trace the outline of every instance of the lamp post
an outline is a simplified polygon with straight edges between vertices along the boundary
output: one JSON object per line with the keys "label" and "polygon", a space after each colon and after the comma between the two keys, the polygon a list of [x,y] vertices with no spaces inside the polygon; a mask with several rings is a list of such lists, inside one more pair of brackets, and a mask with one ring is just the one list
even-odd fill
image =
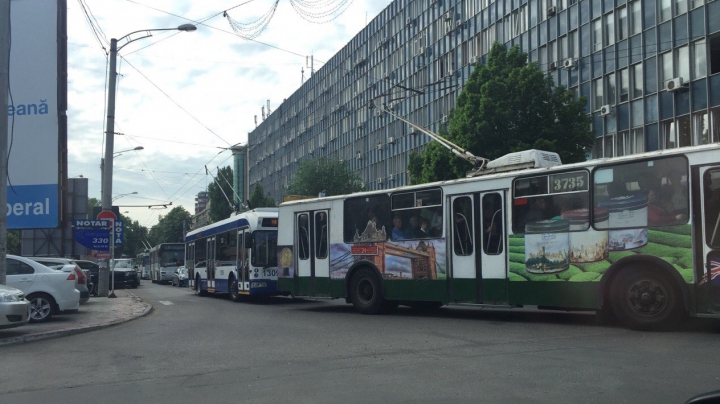
{"label": "lamp post", "polygon": [[121,194],[117,195],[112,198],[112,201],[114,201],[128,195],[135,195],[139,193],[137,191],[133,191],[135,192]]}
{"label": "lamp post", "polygon": [[[197,29],[195,25],[189,24],[183,24],[175,28],[168,28],[141,30],[132,32],[118,39],[112,38],[110,43],[109,66],[108,89],[104,160],[102,162],[102,185],[101,206],[103,211],[111,211],[112,205],[112,178],[113,168],[115,123],[114,122],[117,72],[116,69],[117,55],[118,51],[128,44],[151,36],[153,31],[161,31],[176,30],[189,32]],[[108,266],[101,268],[99,273],[98,288],[99,296],[107,296],[108,290]],[[111,227],[110,244],[110,260],[107,264],[112,265],[114,250],[114,239]],[[142,35],[134,38],[132,36],[138,33],[142,33]],[[117,43],[124,41],[119,47]]]}

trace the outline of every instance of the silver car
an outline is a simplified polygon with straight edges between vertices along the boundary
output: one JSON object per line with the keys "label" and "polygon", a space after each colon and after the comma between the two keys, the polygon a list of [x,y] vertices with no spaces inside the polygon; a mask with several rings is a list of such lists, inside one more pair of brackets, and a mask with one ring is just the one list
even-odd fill
{"label": "silver car", "polygon": [[0,285],[0,330],[3,329],[18,327],[27,324],[29,321],[29,316],[30,302],[26,300],[24,294],[21,290],[3,285]]}

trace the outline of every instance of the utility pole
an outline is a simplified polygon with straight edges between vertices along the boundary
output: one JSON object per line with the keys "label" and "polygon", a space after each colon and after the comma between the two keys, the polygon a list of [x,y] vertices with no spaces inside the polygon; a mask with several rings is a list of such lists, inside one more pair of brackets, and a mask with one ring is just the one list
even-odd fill
{"label": "utility pole", "polygon": [[10,38],[10,0],[0,0],[0,285],[6,284],[7,227],[7,213],[5,208],[7,204],[7,163],[8,159],[7,155],[8,141],[8,108],[7,101],[9,82]]}

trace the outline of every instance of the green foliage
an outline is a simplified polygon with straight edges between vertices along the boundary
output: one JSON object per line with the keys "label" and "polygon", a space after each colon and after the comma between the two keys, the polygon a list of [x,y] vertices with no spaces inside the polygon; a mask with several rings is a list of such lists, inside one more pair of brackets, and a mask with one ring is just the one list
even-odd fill
{"label": "green foliage", "polygon": [[305,159],[300,162],[299,167],[291,179],[288,185],[287,195],[298,195],[315,196],[324,191],[326,196],[349,194],[349,193],[358,192],[363,190],[362,182],[360,178],[350,170],[345,161],[322,159]]}
{"label": "green foliage", "polygon": [[156,225],[152,227],[148,235],[148,238],[152,246],[162,243],[180,242],[184,241],[183,236],[184,222],[187,227],[191,220],[191,214],[181,206],[173,208],[166,216],[161,216],[159,221]]}
{"label": "green foliage", "polygon": [[[574,100],[570,91],[554,84],[551,77],[543,74],[534,63],[528,64],[526,55],[515,46],[508,50],[501,44],[495,43],[489,55],[487,63],[476,67],[457,99],[456,108],[449,113],[449,125],[441,127],[438,134],[479,156],[494,159],[511,152],[535,148],[559,153],[563,163],[583,162],[594,141],[594,136],[590,128],[590,118],[585,113],[586,99]],[[437,142],[430,142],[419,156],[411,157],[408,166],[411,184],[416,184],[463,177],[471,167],[465,160],[455,157]]]}
{"label": "green foliage", "polygon": [[96,198],[89,198],[88,201],[87,208],[87,212],[88,218],[93,218],[93,208],[101,205],[100,201]]}
{"label": "green foliage", "polygon": [[611,262],[609,263],[614,263],[625,257],[636,255],[634,252],[630,251],[621,251],[619,252],[613,252],[609,254],[607,261]]}
{"label": "green foliage", "polygon": [[134,258],[139,253],[145,251],[145,245],[143,244],[143,240],[147,240],[148,236],[148,229],[140,224],[138,221],[134,221],[130,218],[121,214],[118,218],[119,219],[124,221],[124,241],[123,245],[115,248],[115,257],[119,258],[124,256],[130,258]]}
{"label": "green foliage", "polygon": [[251,194],[249,198],[250,208],[252,209],[262,207],[275,207],[276,205],[275,201],[269,194],[265,195],[264,189],[261,184],[257,184],[254,190]]}
{"label": "green foliage", "polygon": [[209,215],[212,222],[220,221],[229,217],[233,210],[230,204],[234,202],[234,196],[232,184],[233,182],[233,169],[229,166],[218,169],[217,174],[214,180],[208,187],[208,191],[210,202],[210,210]]}
{"label": "green foliage", "polygon": [[8,230],[7,234],[6,253],[8,254],[21,255],[21,232],[17,230]]}

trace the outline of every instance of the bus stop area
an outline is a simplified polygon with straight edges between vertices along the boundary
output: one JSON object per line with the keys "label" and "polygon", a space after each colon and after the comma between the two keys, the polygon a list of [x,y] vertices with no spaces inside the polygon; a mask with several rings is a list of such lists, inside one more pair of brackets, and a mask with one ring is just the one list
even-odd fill
{"label": "bus stop area", "polygon": [[58,314],[47,323],[30,323],[20,327],[0,331],[0,346],[30,342],[78,334],[118,325],[149,314],[152,310],[152,306],[126,290],[115,290],[117,298],[93,297],[86,303],[80,306],[79,312]]}

